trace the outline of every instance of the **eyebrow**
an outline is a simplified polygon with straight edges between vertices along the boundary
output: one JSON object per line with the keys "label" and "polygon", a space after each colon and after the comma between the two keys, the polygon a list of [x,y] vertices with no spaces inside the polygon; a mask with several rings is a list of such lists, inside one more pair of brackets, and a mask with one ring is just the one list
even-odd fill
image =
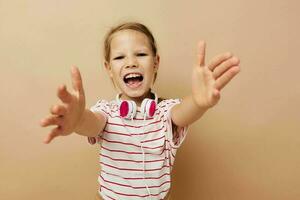
{"label": "eyebrow", "polygon": [[[146,51],[150,51],[151,53],[151,49],[146,48],[142,47],[144,48],[141,48],[133,51],[135,52]],[[114,51],[110,52],[116,55],[119,55],[124,53],[125,52],[119,51],[112,52]]]}

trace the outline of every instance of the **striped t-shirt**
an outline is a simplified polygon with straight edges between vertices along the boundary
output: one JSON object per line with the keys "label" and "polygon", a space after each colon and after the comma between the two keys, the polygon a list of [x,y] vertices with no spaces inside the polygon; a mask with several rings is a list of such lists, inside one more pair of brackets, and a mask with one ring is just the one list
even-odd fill
{"label": "striped t-shirt", "polygon": [[[118,104],[116,100],[110,101],[100,100],[90,109],[94,112],[102,113],[107,119],[107,123],[102,133],[100,133],[97,140],[100,145],[100,164],[101,168],[98,179],[99,185],[99,192],[103,199],[107,200],[113,199],[122,200],[131,199],[129,200],[146,199],[163,199],[169,191],[171,183],[171,172],[177,150],[183,141],[187,131],[187,127],[179,128],[172,125],[170,111],[173,106],[181,102],[179,99],[167,99],[158,103],[153,117],[144,119],[144,115],[140,112],[140,108],[137,109],[137,114],[132,120],[124,119],[119,116]],[[90,141],[94,138],[89,138]]]}

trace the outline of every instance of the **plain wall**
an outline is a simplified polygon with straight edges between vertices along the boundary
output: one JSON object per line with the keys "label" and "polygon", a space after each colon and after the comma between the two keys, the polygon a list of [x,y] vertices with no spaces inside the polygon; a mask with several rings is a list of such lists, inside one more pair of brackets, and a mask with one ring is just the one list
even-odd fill
{"label": "plain wall", "polygon": [[38,121],[48,114],[50,106],[57,103],[56,90],[59,85],[65,83],[70,87],[70,66],[77,65],[82,73],[88,106],[92,105],[99,99],[113,99],[116,93],[102,64],[102,39],[108,29],[119,22],[130,20],[139,21],[146,24],[153,31],[158,43],[161,62],[155,89],[160,96],[172,98],[183,97],[191,92],[191,71],[196,58],[197,41],[204,39],[207,43],[207,61],[220,52],[231,51],[241,59],[241,72],[231,83],[222,90],[221,102],[190,127],[188,135],[177,155],[172,184],[172,199],[238,200],[280,200],[284,199],[295,200],[300,199],[300,121],[299,51],[300,47],[299,9],[300,3],[294,0],[212,1],[186,1],[162,0],[142,1],[132,0],[128,1],[106,0],[89,1],[69,0],[60,1],[32,0],[0,0],[0,110],[1,129],[0,136],[0,199],[7,200],[28,199],[41,199],[46,200],[59,199],[86,200],[93,199],[97,189],[98,147],[88,145],[86,138],[74,134],[70,136],[58,138],[49,145],[41,143],[49,129],[39,128]]}

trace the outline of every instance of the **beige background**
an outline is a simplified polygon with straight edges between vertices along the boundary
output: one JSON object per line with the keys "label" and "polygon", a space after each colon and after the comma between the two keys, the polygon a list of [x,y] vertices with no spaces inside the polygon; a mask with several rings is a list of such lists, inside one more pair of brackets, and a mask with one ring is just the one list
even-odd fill
{"label": "beige background", "polygon": [[68,0],[0,0],[0,65],[1,69],[0,88],[1,101],[0,164],[0,200],[60,199],[85,200],[93,199],[97,187],[96,177],[98,166],[97,147],[88,145],[85,138],[75,135],[58,139],[49,145],[44,145],[42,141],[48,130],[38,127],[38,121],[48,113],[49,107],[58,101],[55,95],[57,86],[65,82],[70,87],[69,68],[75,64],[81,69],[89,107],[100,98],[109,99],[114,98],[115,92],[101,63],[101,44],[104,33],[113,25],[124,20],[135,20],[145,23],[153,32],[158,42],[161,61],[156,90],[162,97],[182,97],[190,93],[190,84],[191,69],[195,59],[196,45],[199,38],[207,41],[207,60],[219,53],[229,50],[241,58],[242,72],[222,92],[221,102],[198,121],[190,127],[189,134],[178,154],[173,179],[172,199],[237,200],[300,199],[300,147],[299,102],[300,98],[299,69],[300,30],[299,25],[299,4],[296,0],[208,1],[186,1],[162,0],[142,1],[132,0],[124,1],[100,0],[90,1]]}

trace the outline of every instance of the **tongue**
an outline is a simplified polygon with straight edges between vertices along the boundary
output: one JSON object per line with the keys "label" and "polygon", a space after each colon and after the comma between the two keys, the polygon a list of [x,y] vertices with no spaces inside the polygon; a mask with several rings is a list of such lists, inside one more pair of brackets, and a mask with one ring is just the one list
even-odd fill
{"label": "tongue", "polygon": [[138,79],[132,79],[130,80],[129,80],[127,84],[133,87],[138,86],[140,82]]}

